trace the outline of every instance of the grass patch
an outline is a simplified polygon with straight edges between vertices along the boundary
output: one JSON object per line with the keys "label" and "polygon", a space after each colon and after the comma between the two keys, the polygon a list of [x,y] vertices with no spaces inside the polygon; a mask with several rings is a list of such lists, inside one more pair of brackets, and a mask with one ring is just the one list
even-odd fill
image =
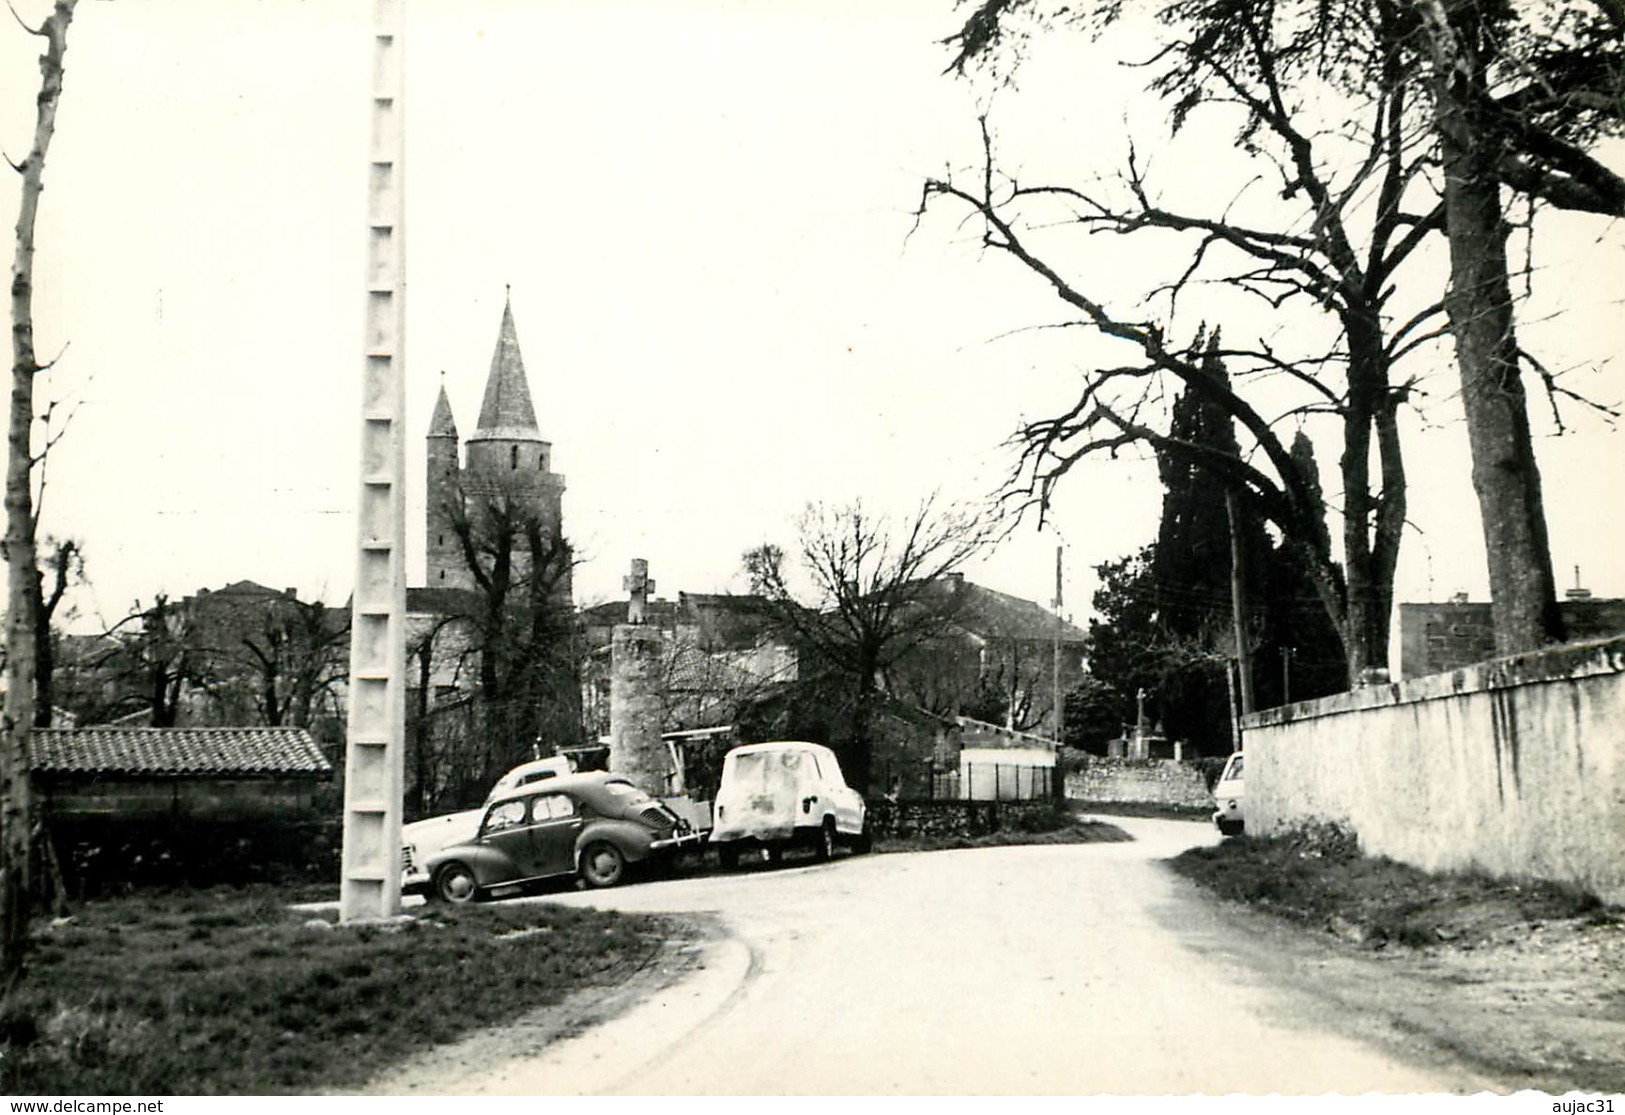
{"label": "grass patch", "polygon": [[652,960],[682,928],[670,920],[588,910],[498,904],[448,910],[435,907],[391,924],[336,928],[333,916],[290,911],[281,892],[266,888],[134,896],[83,904],[70,920],[37,923],[26,975],[0,1006],[0,1090],[14,1094],[136,1095],[301,1093],[358,1086],[384,1066],[483,1027],[513,1019],[583,988],[613,984]]}
{"label": "grass patch", "polygon": [[1318,826],[1275,838],[1239,837],[1212,847],[1191,849],[1172,860],[1175,870],[1220,895],[1291,919],[1325,927],[1353,943],[1379,948],[1391,942],[1414,947],[1475,943],[1507,927],[1567,919],[1611,917],[1595,897],[1571,887],[1545,882],[1516,882],[1466,874],[1432,874],[1384,858],[1363,856],[1353,835],[1335,826]]}

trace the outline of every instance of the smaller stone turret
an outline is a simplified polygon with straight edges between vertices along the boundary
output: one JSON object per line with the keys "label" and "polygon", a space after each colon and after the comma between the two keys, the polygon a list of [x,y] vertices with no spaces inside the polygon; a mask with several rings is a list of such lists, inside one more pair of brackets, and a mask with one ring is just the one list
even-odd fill
{"label": "smaller stone turret", "polygon": [[426,440],[426,570],[427,588],[472,588],[472,581],[451,523],[460,493],[459,436],[443,382],[435,406]]}

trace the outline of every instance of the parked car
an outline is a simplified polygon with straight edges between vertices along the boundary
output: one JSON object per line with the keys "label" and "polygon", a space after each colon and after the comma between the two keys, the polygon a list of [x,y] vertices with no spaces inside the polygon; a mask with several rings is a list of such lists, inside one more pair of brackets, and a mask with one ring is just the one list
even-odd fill
{"label": "parked car", "polygon": [[685,847],[698,847],[702,839],[684,820],[622,776],[601,771],[557,777],[525,787],[486,806],[473,838],[440,850],[423,861],[420,872],[432,897],[453,903],[465,903],[498,889],[576,873],[590,887],[610,887],[624,880],[629,866],[668,859]]}
{"label": "parked car", "polygon": [[526,785],[539,781],[575,773],[575,767],[567,757],[561,755],[523,763],[510,770],[495,783],[485,799],[487,805],[501,797],[505,796]]}
{"label": "parked car", "polygon": [[1213,789],[1218,809],[1211,816],[1222,835],[1231,836],[1243,833],[1245,825],[1243,764],[1243,753],[1238,751],[1230,757]]}
{"label": "parked car", "polygon": [[506,772],[493,786],[481,807],[427,818],[404,825],[402,829],[403,855],[403,883],[409,887],[421,887],[429,881],[420,866],[441,849],[468,841],[476,835],[488,806],[499,798],[506,797],[537,781],[570,775],[574,768],[565,756],[556,756],[523,763]]}
{"label": "parked car", "polygon": [[713,811],[713,827],[709,838],[723,867],[734,867],[745,848],[764,848],[770,861],[776,861],[786,848],[810,847],[820,859],[828,859],[839,842],[860,853],[870,849],[865,804],[860,794],[847,786],[834,753],[824,745],[795,741],[781,741],[745,745],[729,750],[724,760]]}

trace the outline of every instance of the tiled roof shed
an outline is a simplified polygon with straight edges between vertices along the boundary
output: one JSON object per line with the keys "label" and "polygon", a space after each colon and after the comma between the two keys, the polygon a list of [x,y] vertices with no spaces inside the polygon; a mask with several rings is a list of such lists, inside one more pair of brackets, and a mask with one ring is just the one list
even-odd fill
{"label": "tiled roof shed", "polygon": [[101,728],[34,730],[32,772],[53,778],[231,779],[258,778],[324,780],[332,776],[332,769],[308,731],[301,728]]}

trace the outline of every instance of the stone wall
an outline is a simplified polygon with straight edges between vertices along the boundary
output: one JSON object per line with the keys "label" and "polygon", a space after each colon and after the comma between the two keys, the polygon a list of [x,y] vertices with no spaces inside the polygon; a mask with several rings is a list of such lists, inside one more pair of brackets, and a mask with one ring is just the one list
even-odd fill
{"label": "stone wall", "polygon": [[981,836],[1000,831],[1043,831],[1054,827],[1056,807],[1052,801],[912,801],[892,802],[881,800],[869,803],[867,815],[871,833],[876,838],[891,836],[933,839],[946,839]]}
{"label": "stone wall", "polygon": [[1212,808],[1213,797],[1200,767],[1196,762],[1167,759],[1135,759],[1091,756],[1083,757],[1080,765],[1067,771],[1065,777],[1065,796],[1070,800],[1103,803],[1135,803],[1163,805],[1207,810]]}
{"label": "stone wall", "polygon": [[1614,904],[1625,898],[1625,637],[1491,661],[1456,671],[1256,713],[1244,719],[1248,832],[1268,835],[1310,823],[1338,822],[1357,833],[1363,850],[1432,871],[1480,871],[1499,877],[1544,879],[1577,885]]}

